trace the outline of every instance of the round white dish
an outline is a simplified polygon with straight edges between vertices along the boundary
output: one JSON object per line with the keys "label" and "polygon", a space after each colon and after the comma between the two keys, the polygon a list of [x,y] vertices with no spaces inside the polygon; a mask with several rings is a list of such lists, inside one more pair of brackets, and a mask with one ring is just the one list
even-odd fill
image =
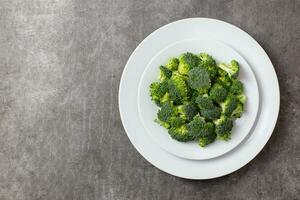
{"label": "round white dish", "polygon": [[[131,142],[141,155],[152,164],[163,171],[179,177],[191,179],[209,179],[225,175],[233,172],[244,166],[256,156],[264,146],[270,137],[275,126],[279,110],[279,87],[277,77],[273,65],[265,52],[259,44],[250,36],[242,30],[228,23],[219,20],[204,18],[191,18],[174,22],[162,27],[155,31],[142,41],[131,55],[124,69],[120,83],[119,92],[119,106],[122,123]],[[169,153],[158,146],[146,132],[139,117],[137,105],[137,96],[139,80],[146,66],[155,55],[159,51],[171,44],[188,38],[208,38],[221,41],[237,51],[249,63],[256,77],[258,83],[260,98],[259,110],[255,123],[247,137],[243,142],[230,152],[221,156],[212,159],[204,160],[196,160],[184,159]]]}
{"label": "round white dish", "polygon": [[[138,92],[138,107],[141,120],[147,132],[158,145],[167,151],[177,156],[188,159],[201,160],[215,158],[228,152],[237,146],[246,137],[255,121],[259,103],[258,86],[254,75],[250,67],[247,63],[238,53],[228,46],[220,42],[212,40],[188,39],[174,43],[168,46],[156,54],[147,66],[141,77]],[[158,125],[154,120],[157,116],[158,107],[151,101],[149,94],[149,85],[153,82],[158,80],[159,66],[165,64],[170,57],[176,57],[185,52],[191,52],[197,54],[201,52],[205,52],[213,56],[218,63],[221,62],[229,63],[233,59],[237,60],[240,65],[239,79],[244,83],[245,94],[248,98],[245,107],[245,111],[240,119],[236,119],[232,133],[231,140],[227,141],[228,142],[218,140],[202,149],[196,141],[184,143],[176,141],[169,136],[166,129]]]}

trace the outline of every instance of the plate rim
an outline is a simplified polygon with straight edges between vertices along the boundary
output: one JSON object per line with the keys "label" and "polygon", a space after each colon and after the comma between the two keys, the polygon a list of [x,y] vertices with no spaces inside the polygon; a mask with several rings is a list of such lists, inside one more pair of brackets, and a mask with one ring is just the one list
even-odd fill
{"label": "plate rim", "polygon": [[[210,18],[186,18],[184,19],[178,20],[167,24],[160,27],[147,36],[144,40],[142,40],[132,53],[127,61],[122,73],[119,86],[118,101],[120,116],[124,129],[129,139],[134,147],[148,162],[162,171],[175,176],[183,178],[200,180],[198,179],[209,179],[223,176],[231,173],[239,169],[244,166],[248,163],[255,157],[259,154],[268,141],[271,136],[276,125],[280,108],[280,92],[278,78],[274,66],[271,61],[269,57],[265,51],[255,39],[250,36],[247,32],[236,26],[224,21],[216,19]],[[128,133],[128,129],[124,123],[123,109],[121,103],[121,95],[123,86],[124,78],[124,74],[126,74],[128,69],[128,64],[144,42],[147,42],[151,36],[160,30],[168,27],[176,23],[181,23],[184,21],[191,21],[194,20],[205,20],[212,21],[223,24],[244,34],[250,42],[251,41],[260,52],[266,60],[265,61],[272,65],[270,69],[275,76],[273,77],[276,84],[275,95],[279,98],[276,98],[276,109],[272,111],[274,116],[272,124],[268,128],[269,133],[264,142],[256,149],[255,153],[250,154],[248,159],[242,163],[237,167],[222,174],[211,176],[197,176],[179,175],[170,170],[168,171],[159,166],[155,161],[150,161],[150,158],[141,151],[133,141],[133,140]]]}

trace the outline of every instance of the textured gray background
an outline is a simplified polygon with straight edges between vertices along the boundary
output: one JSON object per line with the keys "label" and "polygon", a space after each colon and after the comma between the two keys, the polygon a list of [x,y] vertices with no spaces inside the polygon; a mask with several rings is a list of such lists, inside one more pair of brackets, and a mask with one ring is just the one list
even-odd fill
{"label": "textured gray background", "polygon": [[[300,0],[280,1],[244,0],[201,1],[191,0],[173,1],[119,0],[105,1],[95,0],[0,0],[0,200],[75,199],[127,200],[136,199],[178,199],[182,200],[195,199],[288,199],[300,199],[300,93]],[[120,120],[117,101],[118,87],[121,73],[128,58],[137,45],[149,34],[159,27],[173,21],[189,17],[211,17],[227,21],[236,25],[247,31],[264,47],[275,66],[279,79],[281,91],[281,106],[279,119],[273,135],[264,149],[253,161],[237,172],[221,178],[205,181],[190,181],[171,176],[155,168],[139,155],[127,138]]]}

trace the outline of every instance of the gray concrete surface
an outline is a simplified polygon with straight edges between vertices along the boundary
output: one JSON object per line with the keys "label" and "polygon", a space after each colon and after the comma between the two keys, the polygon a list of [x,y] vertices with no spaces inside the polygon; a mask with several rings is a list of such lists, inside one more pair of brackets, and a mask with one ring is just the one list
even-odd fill
{"label": "gray concrete surface", "polygon": [[[231,199],[262,199],[266,200],[281,199],[300,199],[300,72],[300,0],[281,1],[271,0],[198,1],[194,0],[171,1],[121,0],[0,0],[0,7],[0,200],[54,200],[58,199],[111,200],[150,200]],[[132,146],[125,133],[120,120],[117,101],[119,80],[126,61],[133,50],[146,36],[159,27],[170,22],[187,17],[211,17],[227,21],[236,25],[247,31],[264,47],[275,66],[281,87],[281,106],[279,119],[272,138],[261,153],[250,163],[237,172],[221,178],[205,181],[193,181],[177,178],[160,171],[147,162]]]}

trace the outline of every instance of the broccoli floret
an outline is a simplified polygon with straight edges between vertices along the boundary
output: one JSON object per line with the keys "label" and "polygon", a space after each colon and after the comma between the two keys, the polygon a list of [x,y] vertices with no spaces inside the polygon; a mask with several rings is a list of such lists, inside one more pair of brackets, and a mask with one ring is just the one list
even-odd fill
{"label": "broccoli floret", "polygon": [[225,71],[227,72],[230,77],[235,77],[233,78],[237,77],[240,69],[238,62],[234,60],[233,60],[229,63],[231,64],[226,64],[222,63],[217,66],[219,67]]}
{"label": "broccoli floret", "polygon": [[202,53],[199,55],[200,59],[200,64],[199,64],[202,68],[206,69],[209,75],[212,79],[217,75],[218,71],[217,68],[218,70],[215,60],[212,58],[213,57],[205,53]]}
{"label": "broccoli floret", "polygon": [[239,102],[235,110],[232,112],[231,117],[234,118],[240,118],[242,116],[243,110],[243,105],[240,103]]}
{"label": "broccoli floret", "polygon": [[165,102],[162,106],[160,110],[158,111],[157,115],[159,120],[165,122],[167,122],[170,117],[178,116],[177,115],[177,110],[171,102]]}
{"label": "broccoli floret", "polygon": [[206,70],[198,67],[196,67],[189,71],[188,75],[188,79],[187,81],[189,85],[191,88],[196,90],[201,93],[205,93],[210,87],[211,85],[211,81],[209,77],[209,75]]}
{"label": "broccoli floret", "polygon": [[168,83],[166,82],[158,83],[160,82],[155,82],[150,85],[150,95],[152,100],[159,106],[161,106],[161,98],[167,93],[168,89]]}
{"label": "broccoli floret", "polygon": [[210,109],[214,108],[215,105],[214,105],[212,101],[208,96],[209,95],[204,94],[206,95],[199,95],[196,99],[195,101],[199,108],[202,109]]}
{"label": "broccoli floret", "polygon": [[206,122],[205,126],[204,127],[204,134],[201,135],[204,136],[210,135],[214,133],[214,128],[215,128],[213,123],[211,122]]}
{"label": "broccoli floret", "polygon": [[183,105],[181,105],[176,108],[178,108],[178,112],[180,117],[189,121],[191,121],[196,114],[198,113],[198,109],[196,105],[192,102],[188,102],[190,103],[186,103]]}
{"label": "broccoli floret", "polygon": [[230,139],[231,131],[233,127],[233,122],[230,118],[223,115],[220,118],[214,121],[215,127],[215,131],[218,136],[218,139],[224,139],[222,140]]}
{"label": "broccoli floret", "polygon": [[168,119],[168,123],[169,123],[171,127],[179,127],[185,123],[185,119],[184,119],[180,117],[171,117]]}
{"label": "broccoli floret", "polygon": [[185,81],[187,81],[187,78],[189,78],[185,75],[180,74],[178,71],[174,71],[172,75],[174,76],[178,76],[179,77]]}
{"label": "broccoli floret", "polygon": [[172,75],[172,71],[168,69],[168,68],[164,66],[160,66],[159,77],[160,80],[163,81],[170,79]]}
{"label": "broccoli floret", "polygon": [[217,135],[217,139],[220,140],[222,140],[227,141],[231,139],[231,132],[228,132],[222,135]]}
{"label": "broccoli floret", "polygon": [[246,101],[247,98],[246,97],[244,94],[241,94],[237,96],[237,98],[241,104],[242,103],[244,105]]}
{"label": "broccoli floret", "polygon": [[231,116],[232,113],[236,108],[239,102],[236,96],[232,95],[228,95],[224,102],[220,103],[220,105],[222,109],[222,113],[227,116]]}
{"label": "broccoli floret", "polygon": [[187,124],[187,128],[190,135],[194,136],[196,138],[200,136],[203,130],[205,125],[205,121],[203,117],[202,118],[199,114],[195,116],[192,121]]}
{"label": "broccoli floret", "polygon": [[183,54],[179,57],[179,61],[178,70],[180,74],[186,75],[188,74],[190,70],[199,65],[199,57],[191,53],[188,52]]}
{"label": "broccoli floret", "polygon": [[170,100],[174,102],[174,104],[178,105],[183,103],[184,102],[184,98],[177,87],[176,88],[176,83],[175,85],[174,81],[170,81],[169,84],[168,89],[169,87],[169,96]]}
{"label": "broccoli floret", "polygon": [[215,83],[212,87],[209,93],[209,97],[215,102],[219,103],[223,101],[224,101],[227,96],[227,91],[222,85]]}
{"label": "broccoli floret", "polygon": [[217,83],[223,86],[224,88],[229,89],[230,89],[231,85],[231,78],[227,75],[225,76],[221,76],[217,77],[216,82]]}
{"label": "broccoli floret", "polygon": [[170,124],[166,122],[164,122],[158,119],[156,119],[153,121],[159,124],[159,125],[165,127],[167,129],[171,128],[170,127]]}
{"label": "broccoli floret", "polygon": [[181,142],[185,142],[194,140],[194,137],[191,135],[189,133],[187,129],[186,125],[183,125],[179,127],[174,127],[170,128],[168,132],[172,138],[176,140]]}
{"label": "broccoli floret", "polygon": [[208,55],[210,54],[204,53],[200,53],[199,57],[200,59],[200,66],[205,66],[203,67],[208,66],[216,66],[216,63],[212,56]]}
{"label": "broccoli floret", "polygon": [[195,102],[196,98],[199,96],[199,92],[197,90],[191,89],[190,89],[188,94],[189,100],[189,101],[194,102]]}
{"label": "broccoli floret", "polygon": [[199,145],[199,146],[204,147],[213,142],[214,142],[217,136],[215,132],[212,132],[211,134],[204,136],[200,136],[198,141]]}
{"label": "broccoli floret", "polygon": [[230,92],[233,94],[242,94],[243,92],[243,86],[242,82],[237,79],[232,79],[232,83],[230,88]]}
{"label": "broccoli floret", "polygon": [[173,58],[169,59],[168,63],[166,65],[167,68],[173,71],[177,70],[178,69],[179,61],[177,58]]}
{"label": "broccoli floret", "polygon": [[231,116],[231,117],[236,118],[240,118],[242,115],[244,111],[244,105],[246,101],[246,96],[243,94],[241,94],[235,97],[239,100],[237,101],[239,101],[236,108],[232,111]]}
{"label": "broccoli floret", "polygon": [[168,86],[170,99],[174,102],[174,104],[178,105],[183,103],[183,102],[187,100],[188,88],[185,82],[181,77],[176,75],[172,75],[171,79],[167,82],[169,83]]}
{"label": "broccoli floret", "polygon": [[201,116],[205,117],[208,120],[213,120],[219,118],[221,114],[221,108],[220,108],[216,106],[213,107],[209,109],[200,109]]}
{"label": "broccoli floret", "polygon": [[169,101],[170,101],[169,93],[167,92],[160,100],[160,105],[161,105],[166,102]]}
{"label": "broccoli floret", "polygon": [[228,75],[226,71],[225,71],[219,67],[217,67],[217,72],[219,77],[224,77]]}
{"label": "broccoli floret", "polygon": [[208,122],[206,123],[203,117],[202,118],[199,114],[195,116],[192,121],[187,124],[187,128],[189,132],[189,134],[195,137],[195,138],[204,137],[205,137],[214,133],[214,124],[210,122]]}

